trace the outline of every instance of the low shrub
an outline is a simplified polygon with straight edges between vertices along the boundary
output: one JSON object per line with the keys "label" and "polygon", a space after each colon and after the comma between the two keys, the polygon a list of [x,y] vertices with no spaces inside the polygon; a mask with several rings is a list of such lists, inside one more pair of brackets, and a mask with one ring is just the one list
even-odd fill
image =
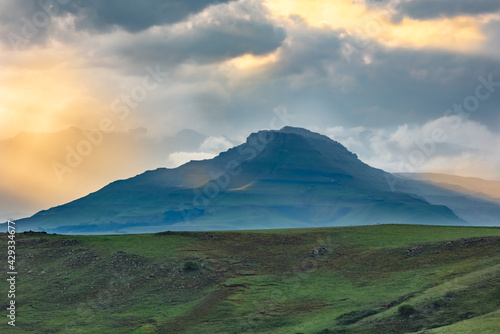
{"label": "low shrub", "polygon": [[195,271],[200,269],[200,267],[198,263],[194,261],[188,261],[184,263],[184,270],[187,271]]}
{"label": "low shrub", "polygon": [[405,305],[401,305],[398,309],[398,314],[403,317],[409,317],[417,313],[417,310],[412,305],[404,304]]}

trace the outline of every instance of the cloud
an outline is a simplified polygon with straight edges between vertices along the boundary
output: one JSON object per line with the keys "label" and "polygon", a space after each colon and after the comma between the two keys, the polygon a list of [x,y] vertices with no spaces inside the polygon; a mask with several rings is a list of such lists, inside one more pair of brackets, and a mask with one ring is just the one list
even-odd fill
{"label": "cloud", "polygon": [[54,0],[38,1],[21,0],[17,2],[1,2],[0,7],[0,41],[4,46],[4,51],[17,51],[45,45],[52,41],[60,42],[82,48],[83,55],[96,48],[97,53],[91,53],[92,61],[97,64],[109,61],[108,65],[117,61],[116,55],[131,62],[148,63],[176,64],[185,62],[212,63],[250,54],[259,56],[268,54],[280,46],[286,35],[285,30],[277,26],[267,16],[267,9],[254,0],[240,1],[185,1],[171,0],[167,1],[159,0],[145,2],[112,0],[108,1],[99,0],[83,1]]}
{"label": "cloud", "polygon": [[211,6],[227,3],[233,0],[193,0],[189,1],[175,0],[152,0],[148,1],[120,0],[44,0],[37,1],[28,0],[21,0],[17,1],[4,1],[0,3],[0,32],[2,32],[0,39],[4,45],[9,45],[14,49],[24,48],[46,43],[51,37],[55,37],[60,33],[58,29],[63,21],[71,23],[63,28],[89,32],[93,34],[109,33],[117,29],[121,29],[130,33],[136,33],[157,26],[171,25],[185,20],[191,16],[201,12]]}
{"label": "cloud", "polygon": [[53,16],[50,15],[40,7],[38,1],[26,0],[20,0],[18,1],[4,1],[0,2],[0,42],[12,49],[18,49],[19,46],[23,46],[27,44],[35,45],[44,44],[49,35],[49,30],[52,23]]}
{"label": "cloud", "polygon": [[474,16],[482,14],[490,14],[500,11],[500,2],[497,0],[412,0],[410,1],[404,1],[400,3],[401,13],[409,17],[421,20],[426,19],[431,19],[443,17],[454,17],[463,15]]}
{"label": "cloud", "polygon": [[158,26],[174,24],[183,21],[191,15],[198,13],[210,6],[228,2],[232,0],[193,0],[189,1],[175,0],[155,0],[145,1],[123,0],[43,0],[39,1],[27,0],[20,0],[16,1],[3,1],[0,5],[0,19],[3,29],[23,35],[23,31],[33,30],[33,34],[38,35],[37,40],[42,40],[47,36],[47,31],[57,18],[73,16],[74,27],[78,30],[84,30],[96,33],[105,33],[110,31],[114,28],[119,28],[132,33],[148,29],[153,26]]}
{"label": "cloud", "polygon": [[326,129],[326,133],[332,138],[339,141],[356,154],[365,162],[373,166],[392,172],[437,172],[467,176],[474,176],[489,179],[500,179],[500,158],[497,153],[497,148],[500,143],[500,135],[489,130],[482,124],[455,115],[438,118],[418,126],[401,125],[394,130],[371,128],[345,128],[341,127]]}
{"label": "cloud", "polygon": [[483,54],[487,57],[494,59],[500,59],[500,34],[497,33],[500,31],[500,13],[495,19],[491,20],[483,26],[483,30],[485,34],[489,37],[483,44]]}
{"label": "cloud", "polygon": [[[342,32],[333,33],[325,30],[307,28],[304,24],[297,27],[287,27],[289,38],[280,49],[278,61],[265,72],[272,84],[254,88],[246,84],[246,90],[237,96],[253,95],[259,99],[248,97],[244,102],[251,101],[257,115],[262,114],[280,104],[286,104],[291,112],[299,115],[296,125],[311,126],[323,123],[346,126],[364,126],[391,127],[406,123],[422,123],[440,116],[455,104],[462,104],[469,95],[474,95],[480,77],[484,78],[491,74],[495,81],[500,81],[499,61],[478,55],[469,55],[425,50],[391,49],[372,43],[352,56],[349,63],[342,53]],[[500,123],[500,115],[497,108],[500,103],[500,90],[497,89],[487,100],[481,101],[479,108],[470,117],[498,131]],[[371,63],[366,63],[364,59],[365,54],[371,58]],[[240,110],[246,110],[245,102]]]}
{"label": "cloud", "polygon": [[211,136],[207,138],[206,138],[204,142],[201,144],[200,149],[202,152],[219,153],[223,151],[225,151],[234,146],[235,146],[232,142],[225,137],[221,137]]}
{"label": "cloud", "polygon": [[192,63],[203,64],[216,63],[248,54],[257,55],[264,55],[274,51],[280,46],[286,36],[285,30],[269,20],[263,15],[264,8],[257,6],[252,6],[252,2],[243,2],[241,3],[232,3],[208,8],[202,13],[191,17],[187,20],[172,26],[154,27],[147,31],[133,35],[127,35],[111,41],[110,50],[131,63],[158,63],[171,66],[183,63]]}
{"label": "cloud", "polygon": [[64,7],[66,11],[76,16],[76,28],[94,31],[108,31],[114,27],[119,27],[129,32],[136,32],[148,29],[153,26],[159,26],[172,24],[180,22],[192,15],[200,12],[212,5],[230,2],[230,0],[192,0],[188,1],[176,0],[154,0],[146,1],[124,0],[73,0],[68,6]]}
{"label": "cloud", "polygon": [[170,154],[165,167],[171,168],[175,168],[186,163],[190,161],[199,160],[212,159],[217,154],[202,152],[175,152]]}
{"label": "cloud", "polygon": [[[374,41],[387,47],[396,48],[407,48],[418,49],[427,48],[441,50],[450,50],[468,53],[477,52],[480,42],[484,39],[480,28],[483,22],[473,17],[440,17],[427,20],[419,20],[408,17],[401,17],[396,23],[394,17],[401,16],[401,10],[394,1],[374,4],[362,1],[338,0],[334,2],[322,0],[301,1],[297,0],[268,0],[264,2],[277,19],[299,22],[304,21],[311,27],[323,29],[342,30],[351,35],[357,44],[363,44],[370,41]],[[290,20],[291,17],[300,17],[301,20]]]}
{"label": "cloud", "polygon": [[186,163],[192,160],[199,160],[212,159],[221,152],[225,151],[235,146],[235,144],[225,137],[210,136],[205,138],[205,139],[198,148],[190,152],[184,151],[170,153],[167,160],[166,166],[170,168],[174,168]]}

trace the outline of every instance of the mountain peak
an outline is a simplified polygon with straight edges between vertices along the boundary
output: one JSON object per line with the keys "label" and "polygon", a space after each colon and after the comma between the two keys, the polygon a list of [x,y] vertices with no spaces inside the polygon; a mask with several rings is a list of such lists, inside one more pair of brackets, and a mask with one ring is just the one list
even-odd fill
{"label": "mountain peak", "polygon": [[[273,143],[279,145],[279,143],[284,144],[284,142],[291,141],[296,143],[297,138],[294,140],[288,137],[290,136],[288,135],[297,136],[308,142],[314,147],[325,144],[330,145],[338,150],[345,151],[344,153],[348,153],[354,156],[356,156],[348,151],[343,145],[327,136],[303,128],[288,126],[286,126],[278,130],[263,130],[250,134],[247,138],[246,142],[249,143],[257,141],[265,144],[269,144]],[[285,138],[289,138],[286,141]]]}
{"label": "mountain peak", "polygon": [[273,133],[273,134],[277,133],[282,134],[291,134],[298,135],[305,138],[310,139],[321,140],[325,141],[339,143],[326,136],[309,130],[304,128],[288,126],[286,126],[278,130],[261,130],[256,133],[252,133],[249,138],[253,136],[258,135]]}
{"label": "mountain peak", "polygon": [[330,138],[324,135],[318,134],[320,133],[313,132],[307,129],[303,128],[288,126],[286,126],[282,128],[277,132],[286,133],[290,133],[300,135],[304,137],[320,139],[332,140]]}

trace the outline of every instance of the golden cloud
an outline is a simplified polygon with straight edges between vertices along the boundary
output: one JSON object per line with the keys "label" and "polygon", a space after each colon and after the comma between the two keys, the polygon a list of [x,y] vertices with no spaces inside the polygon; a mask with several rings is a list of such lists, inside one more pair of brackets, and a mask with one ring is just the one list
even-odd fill
{"label": "golden cloud", "polygon": [[293,15],[301,17],[310,27],[337,30],[342,30],[359,39],[370,39],[389,47],[426,48],[430,48],[464,52],[471,52],[477,49],[485,38],[481,31],[481,19],[467,16],[459,16],[451,18],[440,18],[426,21],[404,18],[401,22],[395,23],[390,21],[390,9],[375,9],[369,8],[362,2],[354,2],[350,0],[311,0],[307,1],[297,0],[266,0],[265,4],[276,19],[288,18]]}

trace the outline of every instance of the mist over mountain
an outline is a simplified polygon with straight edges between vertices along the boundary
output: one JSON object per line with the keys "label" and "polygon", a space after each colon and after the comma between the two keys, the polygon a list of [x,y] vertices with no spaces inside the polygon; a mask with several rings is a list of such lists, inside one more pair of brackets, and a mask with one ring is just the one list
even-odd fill
{"label": "mist over mountain", "polygon": [[485,226],[498,226],[500,214],[500,203],[498,198],[493,196],[499,193],[494,191],[499,187],[499,181],[491,181],[475,178],[471,178],[442,174],[401,173],[393,176],[390,182],[393,186],[394,190],[411,194],[418,197],[422,198],[432,204],[439,205],[444,205],[451,209],[458,216],[471,224]]}
{"label": "mist over mountain", "polygon": [[[141,127],[125,131],[106,132],[96,136],[96,129],[92,132],[76,127],[71,127],[57,132],[23,132],[11,138],[0,141],[0,155],[5,163],[0,164],[0,216],[2,220],[22,218],[39,211],[86,195],[117,179],[128,177],[165,164],[167,156],[178,151],[196,151],[208,137],[193,130],[185,129],[174,135],[155,138],[147,135],[147,131]],[[89,133],[93,133],[91,153],[87,155],[78,153],[78,146],[88,139]]]}
{"label": "mist over mountain", "polygon": [[399,173],[398,175],[406,179],[424,181],[427,183],[446,189],[480,198],[486,201],[491,202],[500,203],[500,181],[490,180],[486,180],[474,177],[466,177],[436,173]]}
{"label": "mist over mountain", "polygon": [[18,229],[43,231],[59,233],[140,233],[170,230],[223,230],[287,228],[392,223],[458,225],[469,224],[445,205],[432,204],[412,189],[393,189],[389,180],[394,176],[365,164],[339,143],[325,136],[299,128],[286,127],[280,130],[269,130],[252,133],[243,144],[230,149],[209,160],[192,161],[174,169],[158,168],[125,180],[118,180],[91,194],[66,204],[42,211],[29,218],[18,221]]}

